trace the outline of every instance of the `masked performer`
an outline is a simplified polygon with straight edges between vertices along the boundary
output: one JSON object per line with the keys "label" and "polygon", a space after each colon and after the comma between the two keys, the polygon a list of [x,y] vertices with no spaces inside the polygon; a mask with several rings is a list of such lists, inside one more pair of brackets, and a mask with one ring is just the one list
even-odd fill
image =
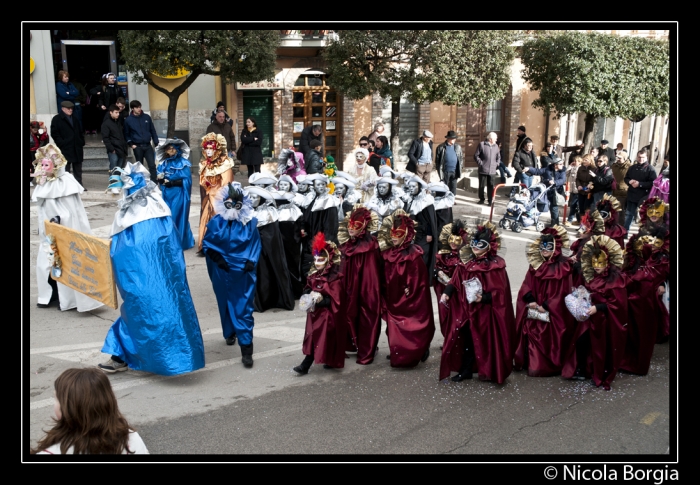
{"label": "masked performer", "polygon": [[445,225],[453,222],[453,212],[452,208],[455,202],[455,196],[450,190],[447,185],[442,182],[438,182],[429,184],[428,189],[433,197],[436,216],[437,235],[441,233],[440,232]]}
{"label": "masked performer", "polygon": [[[282,190],[292,183],[288,175],[281,175],[279,183],[281,190],[271,192],[276,205],[278,214],[278,224],[284,248],[284,253],[289,273],[290,281],[294,300],[298,299],[302,294],[305,284],[305,278],[301,274],[301,235],[302,211],[293,203],[294,193],[290,190]],[[282,176],[290,180],[286,186]]]}
{"label": "masked performer", "polygon": [[584,380],[592,377],[592,383],[609,391],[611,383],[618,371],[624,355],[627,336],[627,299],[626,278],[620,269],[623,263],[623,252],[619,245],[606,235],[597,235],[592,237],[586,243],[581,254],[581,266],[586,288],[590,294],[591,305],[588,311],[589,317],[577,325],[562,371],[562,377],[569,379]]}
{"label": "masked performer", "polygon": [[314,266],[307,278],[307,284],[299,306],[307,310],[306,326],[302,350],[306,357],[299,366],[292,368],[296,372],[305,376],[313,363],[324,364],[324,368],[343,368],[345,356],[344,350],[347,338],[347,324],[345,319],[346,299],[343,273],[340,268],[341,255],[335,244],[325,240],[323,233],[318,233],[311,244],[314,258]]}
{"label": "masked performer", "polygon": [[339,199],[329,193],[327,176],[320,174],[312,174],[307,176],[304,181],[313,185],[313,196],[304,211],[302,230],[302,239],[304,251],[302,258],[302,274],[308,274],[313,262],[313,258],[311,250],[312,235],[323,231],[325,239],[337,243],[338,223],[339,225],[338,213]]}
{"label": "masked performer", "polygon": [[380,227],[384,218],[391,214],[398,209],[402,209],[404,205],[404,201],[401,197],[403,191],[396,191],[398,181],[389,177],[382,177],[377,180],[375,193],[369,200],[365,206],[378,215]]}
{"label": "masked performer", "polygon": [[206,256],[207,270],[216,296],[223,333],[227,345],[234,345],[237,340],[241,349],[242,362],[246,368],[252,367],[254,319],[253,315],[257,276],[256,269],[261,251],[261,242],[251,200],[243,191],[239,183],[233,182],[219,190],[214,201],[215,216],[209,222],[203,245]]}
{"label": "masked performer", "polygon": [[569,259],[569,245],[567,232],[564,227],[556,225],[551,228],[544,229],[539,238],[529,245],[526,255],[530,265],[518,294],[516,317],[517,326],[516,331],[517,346],[515,354],[515,370],[526,369],[529,376],[540,377],[559,375],[577,322],[565,305],[565,298],[572,290],[572,263]]}
{"label": "masked performer", "polygon": [[413,367],[429,358],[429,349],[435,330],[433,311],[426,266],[423,261],[421,247],[414,243],[415,231],[415,222],[403,210],[399,209],[383,220],[377,237],[379,241],[384,270],[382,281],[382,317],[387,323],[387,334],[390,353],[387,357],[390,361],[392,367]]}
{"label": "masked performer", "polygon": [[156,156],[158,160],[157,171],[157,182],[160,186],[163,198],[170,208],[173,220],[181,236],[182,249],[186,250],[194,246],[194,240],[189,221],[192,183],[191,174],[191,164],[189,158],[190,150],[187,144],[182,140],[176,138],[167,140],[156,148]]}
{"label": "masked performer", "polygon": [[573,286],[577,287],[586,284],[581,269],[581,255],[585,243],[589,241],[592,236],[597,235],[603,235],[605,231],[605,223],[600,213],[596,210],[588,210],[582,216],[580,226],[577,232],[578,238],[571,245],[571,260],[573,264],[572,281]]}
{"label": "masked performer", "polygon": [[[446,285],[448,284],[457,266],[460,262],[459,251],[470,240],[463,221],[459,219],[453,223],[449,223],[443,226],[439,237],[439,241],[441,248],[436,256],[435,269],[435,274],[433,280],[433,287],[438,302],[440,302],[442,294]],[[448,306],[440,304],[438,309],[440,321],[441,332],[444,338],[447,338],[448,316]]]}
{"label": "masked performer", "polygon": [[660,327],[664,326],[669,320],[668,311],[661,298],[665,290],[665,272],[663,266],[659,261],[669,261],[667,236],[668,230],[664,225],[649,229],[642,228],[639,234],[632,236],[627,245],[623,270],[627,277],[628,310],[627,343],[620,369],[634,374],[647,375]]}
{"label": "masked performer", "polygon": [[278,164],[277,175],[284,175],[288,176],[296,183],[298,175],[306,175],[305,168],[305,162],[302,154],[291,149],[282,149],[278,158]]}
{"label": "masked performer", "polygon": [[431,285],[433,276],[435,256],[437,251],[437,238],[439,235],[433,197],[427,190],[428,184],[423,181],[420,177],[413,175],[408,182],[408,194],[405,200],[404,210],[417,223],[415,228],[416,234],[414,243],[420,246],[423,251],[423,260],[428,270],[428,284]]}
{"label": "masked performer", "polygon": [[375,169],[368,164],[369,154],[368,149],[362,148],[355,149],[355,163],[349,163],[344,168],[346,173],[357,179],[358,183],[356,189],[361,196],[359,200],[362,203],[367,203],[374,193],[374,189],[378,175]]}
{"label": "masked performer", "polygon": [[215,215],[213,206],[218,190],[234,180],[234,161],[228,157],[226,141],[223,136],[213,133],[208,133],[202,139],[202,157],[199,165],[200,187],[205,190],[201,202],[201,213],[198,238],[198,255],[203,257],[202,244],[208,221]]}
{"label": "masked performer", "polygon": [[470,245],[464,245],[460,251],[461,263],[457,267],[441,298],[441,304],[449,305],[449,323],[442,353],[439,380],[447,378],[452,370],[459,372],[451,379],[456,382],[471,378],[475,368],[480,380],[491,381],[502,384],[512,371],[515,342],[515,320],[512,303],[510,284],[504,259],[496,254],[501,247],[500,236],[493,224],[484,221],[470,231]]}
{"label": "masked performer", "polygon": [[353,206],[361,199],[361,192],[355,189],[358,182],[356,179],[345,172],[340,171],[336,171],[335,175],[332,180],[335,188],[333,195],[339,199],[340,203],[338,208],[339,216],[339,221],[343,219],[348,213],[352,211]]}
{"label": "masked performer", "polygon": [[613,196],[606,194],[604,194],[602,199],[596,204],[596,208],[605,222],[605,235],[613,239],[619,244],[621,248],[625,248],[625,240],[627,236],[627,231],[624,226],[618,223],[618,214],[621,209],[621,206],[618,200]]}
{"label": "masked performer", "polygon": [[285,254],[284,245],[278,222],[279,216],[274,199],[273,194],[267,190],[251,184],[245,188],[246,194],[250,197],[260,236],[262,248],[257,268],[257,281],[255,293],[254,307],[256,312],[263,312],[271,308],[293,309],[295,303]]}
{"label": "masked performer", "polygon": [[372,233],[378,231],[378,219],[376,215],[360,204],[356,204],[351,211],[339,225],[338,236],[342,258],[342,271],[344,275],[347,295],[347,324],[350,343],[345,350],[357,352],[357,363],[364,365],[373,362],[381,330],[381,268],[381,258],[378,241]]}
{"label": "masked performer", "polygon": [[123,301],[120,310],[121,315],[113,324],[107,334],[102,351],[112,356],[108,362],[98,365],[104,372],[111,373],[132,369],[163,375],[175,375],[193,371],[205,366],[204,347],[200,327],[188,284],[185,262],[178,231],[172,219],[170,209],[164,201],[155,183],[150,180],[150,172],[139,162],[127,164],[125,169],[116,168],[123,183],[123,196],[113,222],[110,254],[118,289]]}
{"label": "masked performer", "polygon": [[51,278],[53,251],[46,235],[44,221],[53,219],[62,225],[88,234],[92,233],[80,195],[84,190],[71,174],[65,171],[67,161],[58,147],[51,143],[37,149],[35,153],[34,172],[36,186],[32,194],[32,202],[37,202],[38,228],[40,243],[36,264],[36,273],[38,292],[37,308],[46,308],[52,303],[58,301],[60,310],[64,311],[75,308],[80,312],[90,311],[103,305],[99,302],[56,281]]}
{"label": "masked performer", "polygon": [[267,190],[272,191],[276,190],[276,186],[278,182],[277,178],[258,172],[251,174],[248,180],[250,185],[256,186]]}

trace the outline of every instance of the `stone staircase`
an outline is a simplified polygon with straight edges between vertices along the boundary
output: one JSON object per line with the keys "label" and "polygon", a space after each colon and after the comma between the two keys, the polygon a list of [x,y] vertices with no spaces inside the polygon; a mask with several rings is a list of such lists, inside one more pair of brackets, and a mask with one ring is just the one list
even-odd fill
{"label": "stone staircase", "polygon": [[109,168],[109,161],[105,147],[102,141],[102,137],[99,134],[95,135],[85,135],[85,145],[83,148],[83,171],[102,171],[107,172]]}

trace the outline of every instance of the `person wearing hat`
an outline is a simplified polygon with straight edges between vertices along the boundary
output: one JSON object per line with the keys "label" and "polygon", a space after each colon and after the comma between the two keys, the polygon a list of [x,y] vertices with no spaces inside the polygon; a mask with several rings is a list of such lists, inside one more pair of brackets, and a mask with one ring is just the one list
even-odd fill
{"label": "person wearing hat", "polygon": [[[233,159],[236,152],[236,138],[231,125],[226,120],[226,114],[223,110],[216,113],[211,123],[207,126],[206,131],[208,133],[213,133],[221,135],[225,138],[227,146],[228,156]],[[241,162],[239,159],[239,165]]]}
{"label": "person wearing hat", "polygon": [[[459,254],[462,247],[470,241],[463,221],[458,219],[451,223],[447,224],[441,229],[439,237],[440,248],[436,256],[435,271],[433,282],[433,288],[437,300],[439,303],[445,287],[449,282],[457,266],[460,262],[460,258]],[[449,307],[443,304],[438,304],[438,310],[441,333],[444,338],[447,338]]]}
{"label": "person wearing hat", "polygon": [[306,174],[305,169],[305,164],[303,156],[300,152],[296,152],[291,148],[284,148],[280,153],[278,160],[277,176],[285,174],[290,177],[292,181],[296,183],[297,177]]}
{"label": "person wearing hat", "polygon": [[515,150],[517,151],[524,147],[525,140],[527,137],[526,132],[526,128],[524,125],[520,125],[517,129],[516,146]]}
{"label": "person wearing hat", "polygon": [[224,112],[224,118],[225,122],[229,124],[229,126],[233,127],[233,120],[228,114],[225,109],[225,105],[223,101],[218,101],[215,110],[213,110],[210,119],[210,123],[214,123],[216,119],[217,112]]}
{"label": "person wearing hat", "polygon": [[430,183],[430,177],[434,167],[433,160],[433,134],[428,130],[424,130],[422,136],[413,141],[407,153],[409,161],[405,169],[419,176],[427,183]]}
{"label": "person wearing hat", "polygon": [[278,181],[276,178],[259,172],[255,172],[250,175],[249,180],[249,185],[253,185],[268,190],[275,190],[275,186],[277,185]]}
{"label": "person wearing hat", "polygon": [[599,158],[604,155],[607,157],[607,164],[611,167],[617,157],[615,157],[616,153],[615,150],[609,146],[608,140],[604,139],[600,143],[599,153],[598,156]]}
{"label": "person wearing hat", "polygon": [[605,194],[601,200],[595,206],[597,211],[599,212],[605,223],[605,232],[604,234],[614,240],[623,248],[625,247],[625,240],[628,236],[626,231],[623,225],[619,223],[617,215],[621,209],[620,202],[613,196]]}
{"label": "person wearing hat", "polygon": [[157,182],[160,186],[163,198],[171,209],[173,221],[179,232],[183,251],[194,247],[194,239],[189,222],[190,212],[192,183],[191,170],[191,164],[189,160],[190,148],[184,141],[177,138],[167,138],[164,143],[156,148],[157,168]]}
{"label": "person wearing hat", "polygon": [[359,148],[355,150],[354,163],[348,163],[344,168],[346,173],[357,180],[357,184],[356,189],[361,196],[360,202],[367,203],[374,193],[374,189],[378,175],[375,169],[368,163],[369,157],[369,152],[364,148]]}
{"label": "person wearing hat", "polygon": [[302,274],[307,274],[314,263],[311,249],[312,235],[323,232],[326,240],[337,243],[338,226],[339,222],[338,215],[338,207],[340,203],[338,198],[329,193],[328,185],[329,181],[327,175],[317,174],[309,174],[304,181],[313,185],[313,194],[308,205],[304,210],[301,233],[304,250],[302,257]]}
{"label": "person wearing hat", "polygon": [[456,187],[457,181],[461,176],[461,170],[464,160],[463,153],[460,145],[455,143],[458,135],[453,130],[449,130],[446,136],[446,140],[438,146],[436,150],[435,163],[437,171],[441,179],[447,186],[454,196],[456,193]]}
{"label": "person wearing hat", "polygon": [[335,188],[333,195],[340,199],[340,205],[338,206],[339,214],[339,220],[342,220],[351,210],[352,212],[353,205],[357,203],[362,194],[355,190],[358,181],[345,172],[337,171],[332,180]]}
{"label": "person wearing hat", "polygon": [[415,175],[408,180],[408,194],[406,198],[403,210],[417,223],[415,230],[415,239],[414,243],[422,248],[423,252],[423,260],[428,270],[428,283],[432,284],[433,271],[436,251],[437,251],[437,236],[439,235],[433,197],[427,189],[428,185],[420,176]]}
{"label": "person wearing hat", "polygon": [[300,236],[300,231],[303,213],[301,209],[293,202],[295,194],[292,189],[297,187],[288,175],[281,175],[278,184],[279,190],[270,191],[277,207],[278,217],[278,224],[284,248],[284,253],[289,274],[293,298],[297,300],[302,295],[306,279],[305,275],[301,275],[301,254],[302,248]]}
{"label": "person wearing hat", "polygon": [[428,189],[433,197],[434,199],[434,206],[436,214],[437,230],[437,234],[439,234],[443,226],[453,222],[453,208],[455,201],[455,197],[446,184],[442,182],[437,182],[429,184]]}
{"label": "person wearing hat", "polygon": [[51,136],[67,161],[66,170],[69,174],[72,168],[73,174],[77,182],[82,185],[82,175],[83,147],[85,144],[84,133],[81,125],[73,114],[74,108],[73,102],[65,100],[61,102],[61,111],[52,118],[50,129]]}
{"label": "person wearing hat", "polygon": [[[478,167],[479,184],[478,191],[479,204],[483,204],[486,198],[490,206],[493,202],[493,188],[494,184],[493,180],[498,170],[499,165],[501,161],[500,149],[496,143],[497,139],[496,133],[490,132],[487,137],[487,140],[480,142],[474,154],[474,158],[477,163]],[[485,189],[486,195],[483,194]]]}
{"label": "person wearing hat", "polygon": [[376,185],[374,194],[367,203],[366,207],[376,213],[379,218],[379,223],[381,226],[383,219],[398,209],[402,209],[404,205],[404,201],[402,199],[403,191],[397,188],[398,184],[398,180],[388,176],[383,176],[376,180]]}
{"label": "person wearing hat", "polygon": [[315,194],[311,188],[314,184],[310,181],[307,181],[307,174],[304,174],[297,176],[296,181],[297,183],[293,201],[302,211],[306,209],[313,199]]}

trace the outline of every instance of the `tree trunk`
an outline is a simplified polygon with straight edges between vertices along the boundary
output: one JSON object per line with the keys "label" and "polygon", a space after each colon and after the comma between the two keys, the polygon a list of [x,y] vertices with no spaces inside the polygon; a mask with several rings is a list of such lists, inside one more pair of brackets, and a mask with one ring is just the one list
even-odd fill
{"label": "tree trunk", "polygon": [[168,93],[169,104],[168,105],[168,119],[167,138],[173,138],[175,129],[176,111],[177,103],[179,98],[179,94],[175,94],[171,92],[172,93]]}
{"label": "tree trunk", "polygon": [[584,133],[583,137],[584,149],[584,153],[588,153],[593,145],[593,138],[597,117],[596,115],[586,113]]}
{"label": "tree trunk", "polygon": [[400,97],[392,97],[391,102],[392,106],[391,115],[391,137],[390,146],[394,156],[394,167],[397,168],[400,159],[399,152],[400,143],[399,138],[400,109]]}

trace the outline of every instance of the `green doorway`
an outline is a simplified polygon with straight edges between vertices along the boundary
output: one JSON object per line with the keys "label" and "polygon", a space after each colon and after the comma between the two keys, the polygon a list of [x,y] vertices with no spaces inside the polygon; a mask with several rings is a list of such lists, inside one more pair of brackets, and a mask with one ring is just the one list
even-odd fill
{"label": "green doorway", "polygon": [[272,92],[259,90],[243,92],[243,111],[244,117],[243,124],[248,117],[255,118],[257,126],[263,137],[263,141],[261,148],[263,157],[272,157],[273,143],[273,107]]}

